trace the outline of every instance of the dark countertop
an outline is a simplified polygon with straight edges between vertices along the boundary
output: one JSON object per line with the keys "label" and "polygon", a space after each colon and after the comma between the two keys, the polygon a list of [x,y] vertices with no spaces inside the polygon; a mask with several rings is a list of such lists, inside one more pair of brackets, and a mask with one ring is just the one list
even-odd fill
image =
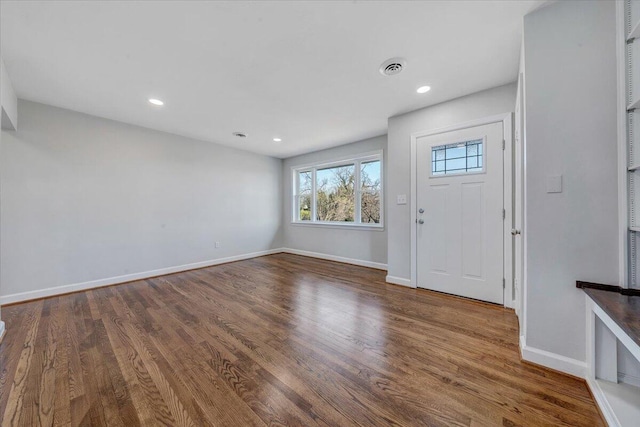
{"label": "dark countertop", "polygon": [[599,306],[609,315],[614,322],[620,326],[622,330],[626,332],[635,343],[640,347],[640,296],[627,296],[620,293],[588,288],[583,288],[584,292]]}

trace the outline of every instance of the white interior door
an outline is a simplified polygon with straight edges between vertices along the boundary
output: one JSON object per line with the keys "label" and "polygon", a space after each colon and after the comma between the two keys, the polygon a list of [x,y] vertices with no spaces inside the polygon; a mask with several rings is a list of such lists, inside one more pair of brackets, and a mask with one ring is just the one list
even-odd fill
{"label": "white interior door", "polygon": [[417,237],[417,286],[429,289],[500,304],[504,303],[503,275],[504,270],[503,191],[503,124],[499,122],[418,138],[416,142],[417,166]]}

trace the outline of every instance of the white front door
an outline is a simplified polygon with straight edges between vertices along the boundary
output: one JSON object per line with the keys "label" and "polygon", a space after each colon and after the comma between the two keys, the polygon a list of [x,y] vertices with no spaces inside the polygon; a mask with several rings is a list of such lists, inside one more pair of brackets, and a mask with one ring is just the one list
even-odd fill
{"label": "white front door", "polygon": [[416,147],[417,159],[417,286],[429,289],[500,304],[504,303],[503,275],[504,270],[503,201],[503,122],[489,124],[418,138]]}

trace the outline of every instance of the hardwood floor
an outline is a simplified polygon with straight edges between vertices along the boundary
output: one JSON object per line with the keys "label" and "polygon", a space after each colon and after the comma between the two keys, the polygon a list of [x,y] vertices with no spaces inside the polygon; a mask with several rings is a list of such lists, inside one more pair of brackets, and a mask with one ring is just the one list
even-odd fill
{"label": "hardwood floor", "polygon": [[0,412],[3,426],[69,425],[150,426],[251,426],[255,425],[346,426],[428,425],[493,426],[547,425],[588,426],[605,425],[583,381],[519,361],[517,319],[511,310],[431,292],[385,284],[382,271],[285,254],[274,255],[6,307],[1,310],[8,330],[0,348]]}

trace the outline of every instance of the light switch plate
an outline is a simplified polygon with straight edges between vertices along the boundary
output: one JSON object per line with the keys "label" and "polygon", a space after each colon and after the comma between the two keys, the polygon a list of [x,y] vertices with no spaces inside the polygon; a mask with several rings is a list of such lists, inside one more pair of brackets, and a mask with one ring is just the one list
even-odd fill
{"label": "light switch plate", "polygon": [[562,175],[555,175],[551,176],[547,176],[546,181],[546,192],[549,193],[561,193],[562,191]]}
{"label": "light switch plate", "polygon": [[407,203],[407,199],[406,195],[402,194],[404,195],[397,195],[397,204],[400,205],[406,205]]}

